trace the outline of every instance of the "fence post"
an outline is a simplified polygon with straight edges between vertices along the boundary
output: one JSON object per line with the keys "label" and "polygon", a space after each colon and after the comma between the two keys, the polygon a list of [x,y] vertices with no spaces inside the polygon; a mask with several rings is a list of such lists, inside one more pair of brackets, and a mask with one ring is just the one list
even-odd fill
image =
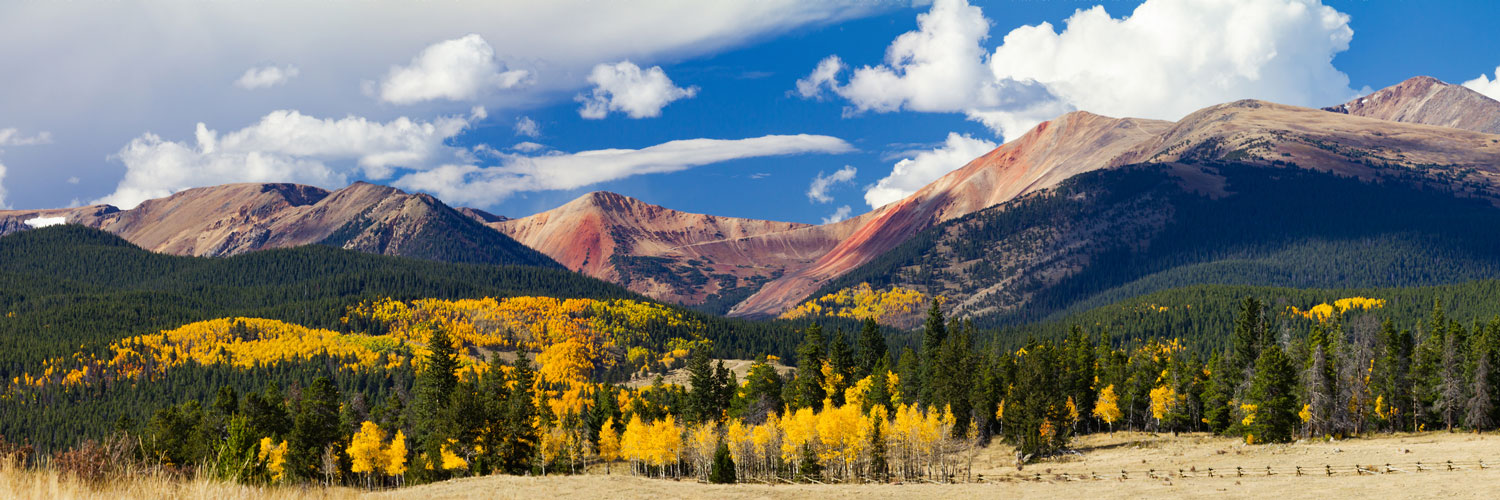
{"label": "fence post", "polygon": [[1238,478],[1239,477],[1243,477],[1244,473],[1242,468],[1237,466],[1236,469]]}
{"label": "fence post", "polygon": [[1327,477],[1328,476],[1332,476],[1333,472],[1330,465],[1325,464],[1325,469]]}
{"label": "fence post", "polygon": [[1268,465],[1266,468],[1266,472],[1267,476],[1269,476],[1273,475],[1272,469],[1271,466]]}
{"label": "fence post", "polygon": [[1296,467],[1295,475],[1299,477],[1303,475],[1302,469],[1300,466],[1296,466]]}

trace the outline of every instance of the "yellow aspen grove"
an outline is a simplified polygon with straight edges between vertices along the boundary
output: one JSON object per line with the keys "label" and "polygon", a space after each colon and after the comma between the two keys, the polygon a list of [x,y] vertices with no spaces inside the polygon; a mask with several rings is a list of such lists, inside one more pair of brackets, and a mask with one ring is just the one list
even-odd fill
{"label": "yellow aspen grove", "polygon": [[600,460],[604,461],[606,465],[606,473],[609,473],[609,463],[614,461],[620,458],[620,451],[621,446],[619,433],[614,429],[614,419],[610,416],[602,425],[598,435],[597,454]]}
{"label": "yellow aspen grove", "polygon": [[1180,398],[1174,389],[1166,385],[1155,387],[1150,393],[1151,407],[1152,416],[1156,419],[1158,427],[1163,419],[1175,408]]}
{"label": "yellow aspen grove", "polygon": [[709,468],[718,444],[718,425],[714,422],[707,422],[694,427],[689,431],[688,448],[688,456],[700,480],[707,481]]}
{"label": "yellow aspen grove", "polygon": [[351,460],[351,472],[365,474],[384,469],[386,457],[382,444],[384,433],[374,422],[366,421],[361,424],[361,429],[352,437],[351,442],[346,451]]}
{"label": "yellow aspen grove", "polygon": [[1110,427],[1112,432],[1113,423],[1117,421],[1122,417],[1122,413],[1118,406],[1118,398],[1112,383],[1100,391],[1099,395],[1092,413],[1094,416],[1106,422]]}
{"label": "yellow aspen grove", "polygon": [[274,482],[281,482],[285,477],[285,457],[287,450],[287,442],[283,441],[278,445],[273,445],[271,438],[268,437],[261,439],[259,449],[258,458],[260,462],[271,474],[271,480]]}
{"label": "yellow aspen grove", "polygon": [[407,453],[406,439],[402,430],[398,430],[385,451],[386,455],[383,469],[386,475],[399,477],[406,473]]}
{"label": "yellow aspen grove", "polygon": [[468,465],[468,461],[454,453],[452,450],[452,445],[456,444],[456,441],[450,439],[448,444],[443,445],[440,450],[442,463],[441,465],[444,470],[456,470],[467,469]]}

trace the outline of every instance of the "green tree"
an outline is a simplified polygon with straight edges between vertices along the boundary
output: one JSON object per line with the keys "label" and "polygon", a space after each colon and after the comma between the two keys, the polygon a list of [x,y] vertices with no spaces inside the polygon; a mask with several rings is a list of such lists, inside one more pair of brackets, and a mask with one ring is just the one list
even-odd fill
{"label": "green tree", "polygon": [[1205,423],[1211,432],[1223,435],[1231,426],[1233,413],[1231,407],[1235,389],[1235,378],[1221,354],[1215,353],[1210,359],[1208,364],[1209,376],[1203,395],[1203,412]]}
{"label": "green tree", "polygon": [[932,373],[935,368],[937,358],[942,345],[948,334],[944,316],[938,300],[935,296],[928,311],[928,317],[924,323],[922,349],[919,362],[918,378],[915,382],[920,391],[912,394],[917,400],[930,405],[935,399],[935,386],[932,382]]}
{"label": "green tree", "polygon": [[859,350],[858,371],[855,375],[857,379],[862,379],[874,371],[876,365],[879,361],[887,356],[887,346],[884,335],[879,324],[872,318],[868,318],[863,322],[859,342]]}
{"label": "green tree", "polygon": [[821,368],[824,359],[824,348],[825,342],[820,325],[815,323],[806,328],[804,341],[798,350],[798,368],[795,381],[795,400],[787,402],[794,408],[812,408],[816,410],[821,409],[825,393]]}
{"label": "green tree", "polygon": [[1289,359],[1279,345],[1273,343],[1262,351],[1257,362],[1250,392],[1250,397],[1256,407],[1249,431],[1256,443],[1290,442],[1293,438],[1299,419],[1296,404],[1296,386],[1295,373]]}
{"label": "green tree", "polygon": [[724,442],[721,439],[715,453],[709,476],[709,482],[713,484],[732,484],[737,482],[735,467],[728,445]]}
{"label": "green tree", "polygon": [[525,354],[521,352],[516,361],[509,380],[514,388],[506,399],[505,411],[501,423],[503,435],[499,443],[501,465],[503,470],[511,474],[523,474],[530,470],[532,461],[535,456],[538,439],[538,431],[532,421],[539,414],[534,402],[535,394],[533,389],[534,375],[530,361]]}
{"label": "green tree", "polygon": [[320,376],[314,379],[313,383],[303,391],[298,413],[294,419],[293,429],[290,436],[286,466],[289,476],[303,478],[312,478],[319,469],[322,457],[326,449],[340,440],[339,424],[340,394],[329,377]]}
{"label": "green tree", "polygon": [[688,365],[690,391],[689,396],[689,412],[685,416],[688,423],[695,423],[719,420],[721,413],[718,407],[720,388],[716,383],[715,376],[708,349],[698,349],[691,355]]}
{"label": "green tree", "polygon": [[[425,464],[433,465],[430,472],[434,479],[444,477],[441,450],[452,432],[453,420],[451,405],[458,380],[455,372],[459,364],[456,349],[446,331],[440,327],[428,325],[430,332],[428,343],[429,352],[424,366],[417,376],[415,383],[415,400],[413,404],[415,435],[425,456]],[[425,466],[413,468],[420,471],[430,471]]]}

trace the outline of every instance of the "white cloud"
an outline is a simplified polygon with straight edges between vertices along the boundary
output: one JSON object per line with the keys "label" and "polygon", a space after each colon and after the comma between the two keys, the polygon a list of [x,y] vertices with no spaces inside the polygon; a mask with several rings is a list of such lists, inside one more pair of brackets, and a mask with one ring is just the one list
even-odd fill
{"label": "white cloud", "polygon": [[840,183],[849,183],[853,181],[857,171],[853,166],[846,165],[829,176],[820,171],[813,179],[806,193],[810,201],[821,203],[828,203],[834,200],[828,193],[831,188]]}
{"label": "white cloud", "polygon": [[525,153],[533,153],[547,149],[547,146],[539,143],[527,141],[522,141],[524,142],[517,143],[510,148],[513,150]]}
{"label": "white cloud", "polygon": [[526,70],[508,70],[496,59],[494,48],[479,34],[470,34],[460,38],[439,42],[429,46],[411,60],[410,65],[392,67],[380,86],[379,96],[382,101],[397,104],[409,104],[440,99],[455,101],[473,100],[491,91],[516,87],[526,82],[532,74]]}
{"label": "white cloud", "polygon": [[820,61],[816,67],[808,77],[795,81],[796,93],[804,98],[823,99],[825,88],[837,89],[838,83],[837,78],[845,66],[840,58],[834,54]]}
{"label": "white cloud", "polygon": [[115,155],[126,167],[126,174],[113,193],[95,201],[128,209],[148,199],[166,196],[191,187],[236,182],[294,182],[341,188],[355,168],[371,179],[389,178],[396,168],[418,169],[456,160],[462,151],[446,145],[445,141],[468,129],[470,122],[462,116],[445,117],[430,121],[418,121],[403,117],[383,123],[352,116],[341,119],[321,119],[286,110],[272,112],[253,125],[221,136],[201,122],[197,125],[194,144],[166,140],[150,132],[131,141]]}
{"label": "white cloud", "polygon": [[628,60],[613,64],[600,64],[594,67],[588,78],[589,82],[595,86],[589,94],[580,94],[574,99],[583,104],[579,111],[580,116],[587,119],[603,119],[612,111],[622,112],[635,119],[660,116],[662,108],[676,100],[695,97],[698,87],[681,88],[674,85],[659,65],[643,71],[640,67]]}
{"label": "white cloud", "polygon": [[1462,85],[1493,99],[1500,100],[1500,67],[1497,67],[1495,71],[1496,78],[1490,79],[1486,74],[1480,74],[1477,78],[1464,82]]}
{"label": "white cloud", "polygon": [[895,164],[890,174],[865,191],[865,202],[872,208],[877,208],[902,199],[910,195],[944,175],[995,149],[998,145],[990,141],[950,132],[943,146],[927,151],[916,152],[912,157],[901,160]]}
{"label": "white cloud", "polygon": [[32,227],[33,228],[39,228],[63,224],[66,223],[66,217],[37,217],[28,220],[24,220],[23,223]]}
{"label": "white cloud", "polygon": [[268,65],[248,69],[241,77],[234,82],[236,86],[246,90],[253,90],[283,85],[300,74],[300,69],[294,65],[280,66]]}
{"label": "white cloud", "polygon": [[826,217],[822,218],[822,224],[830,224],[839,222],[848,219],[852,212],[852,208],[848,205],[844,205],[837,208],[835,212]]}
{"label": "white cloud", "polygon": [[675,172],[694,167],[737,159],[812,153],[842,153],[854,150],[849,144],[836,137],[812,135],[770,135],[761,137],[735,140],[701,139],[678,140],[640,149],[607,149],[565,154],[559,153],[540,156],[510,155],[499,166],[448,165],[405,175],[393,184],[406,189],[429,192],[450,203],[492,205],[518,192],[572,189],[638,175]]}
{"label": "white cloud", "polygon": [[0,147],[7,146],[25,146],[46,144],[50,144],[52,141],[50,133],[45,131],[40,132],[32,136],[24,136],[17,128],[5,128],[0,130]]}
{"label": "white cloud", "polygon": [[806,79],[798,82],[798,94],[818,96],[824,88],[851,102],[851,112],[875,111],[962,112],[1011,140],[1038,122],[1074,108],[1102,114],[1175,120],[1198,108],[1242,98],[1255,98],[1311,107],[1352,97],[1347,77],[1332,66],[1332,57],[1348,48],[1352,35],[1348,16],[1313,0],[1255,0],[1247,1],[1147,0],[1126,17],[1113,18],[1100,6],[1074,12],[1060,34],[1049,23],[1015,28],[989,54],[984,47],[990,24],[979,9],[961,0],[938,0],[929,12],[919,15],[919,30],[902,34],[888,48],[884,65],[855,69],[846,84],[840,84],[827,59]]}
{"label": "white cloud", "polygon": [[76,176],[70,176],[66,181],[67,183],[72,184],[79,184],[82,180]]}
{"label": "white cloud", "polygon": [[516,135],[534,138],[538,138],[541,134],[540,125],[528,116],[522,116],[518,118],[514,127]]}
{"label": "white cloud", "polygon": [[6,190],[3,184],[7,171],[5,164],[0,164],[0,209],[11,209],[10,205],[6,202]]}

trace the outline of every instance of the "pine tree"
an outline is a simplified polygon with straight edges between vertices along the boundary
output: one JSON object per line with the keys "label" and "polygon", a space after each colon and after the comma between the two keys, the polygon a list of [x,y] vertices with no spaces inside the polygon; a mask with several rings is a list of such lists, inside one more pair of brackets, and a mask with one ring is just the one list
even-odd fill
{"label": "pine tree", "polygon": [[1238,373],[1243,373],[1255,364],[1261,351],[1265,346],[1265,328],[1262,322],[1262,304],[1255,297],[1247,297],[1242,304],[1241,313],[1236,323],[1232,338],[1232,344],[1233,362],[1230,367]]}
{"label": "pine tree", "polygon": [[1294,371],[1288,358],[1279,345],[1274,343],[1262,351],[1257,361],[1250,391],[1250,397],[1256,407],[1249,431],[1255,443],[1291,442],[1298,421],[1295,390],[1296,386]]}
{"label": "pine tree", "polygon": [[872,480],[876,482],[884,482],[888,476],[888,470],[887,449],[882,429],[887,423],[877,416],[872,417],[870,443],[870,475]]}
{"label": "pine tree", "polygon": [[1486,355],[1480,355],[1474,372],[1473,393],[1468,402],[1465,417],[1465,425],[1477,431],[1486,430],[1494,426],[1492,415],[1494,408],[1493,402],[1494,396],[1490,383],[1490,379],[1492,370],[1490,356]]}
{"label": "pine tree", "polygon": [[538,412],[534,402],[535,396],[533,388],[534,378],[531,362],[524,352],[519,354],[509,379],[514,388],[506,400],[505,410],[501,423],[503,437],[499,445],[500,450],[499,454],[501,469],[510,474],[520,475],[530,471],[539,437],[537,428],[532,423]]}
{"label": "pine tree", "polygon": [[[412,409],[414,413],[413,421],[417,439],[425,456],[426,464],[433,465],[431,470],[435,476],[443,476],[443,468],[436,465],[442,463],[442,448],[452,432],[453,417],[450,406],[458,381],[455,371],[459,365],[455,347],[444,328],[428,326],[430,333],[428,341],[429,352],[426,361],[415,382],[415,399]],[[424,467],[418,470],[428,470]]]}
{"label": "pine tree", "polygon": [[892,403],[892,396],[889,385],[889,375],[888,358],[881,358],[871,372],[871,383],[869,391],[865,394],[862,410],[868,412],[874,405],[881,405],[890,410]]}
{"label": "pine tree", "polygon": [[1094,387],[1096,361],[1094,357],[1095,348],[1088,334],[1078,325],[1073,325],[1063,346],[1064,370],[1063,389],[1079,408],[1089,409],[1095,407],[1096,388]]}
{"label": "pine tree", "polygon": [[320,376],[303,392],[298,414],[295,418],[289,442],[287,466],[293,477],[311,478],[318,469],[325,449],[340,440],[339,393],[330,378]]}
{"label": "pine tree", "polygon": [[1414,342],[1409,330],[1397,331],[1390,320],[1386,320],[1382,326],[1383,338],[1382,353],[1377,370],[1380,374],[1379,401],[1388,406],[1387,412],[1391,430],[1415,429],[1415,418],[1417,413],[1411,405],[1413,400],[1410,375]]}
{"label": "pine tree", "polygon": [[935,398],[935,386],[932,382],[933,373],[941,347],[948,333],[944,317],[938,300],[935,296],[929,309],[928,317],[924,324],[923,340],[919,363],[918,379],[914,381],[919,389],[913,396],[925,405],[931,405]]}
{"label": "pine tree", "polygon": [[1233,413],[1231,407],[1235,389],[1235,376],[1222,355],[1215,353],[1210,359],[1208,366],[1209,374],[1209,379],[1203,394],[1203,411],[1205,423],[1211,432],[1222,434],[1230,428]]}
{"label": "pine tree", "polygon": [[[831,398],[836,406],[842,406],[844,402],[844,390],[853,383],[853,376],[855,372],[855,363],[853,355],[846,340],[842,329],[836,329],[830,341],[827,360],[833,374],[840,382],[833,387],[833,392],[826,395]],[[825,380],[825,384],[831,381]]]}
{"label": "pine tree", "polygon": [[1441,363],[1440,381],[1438,385],[1439,394],[1434,408],[1440,416],[1445,429],[1451,432],[1457,424],[1465,399],[1462,366],[1463,361],[1457,347],[1459,335],[1455,334],[1454,330],[1461,328],[1456,323],[1444,339]]}
{"label": "pine tree", "polygon": [[802,455],[798,467],[798,471],[803,479],[809,479],[816,480],[822,477],[823,467],[818,456],[813,449],[810,442],[802,445]]}
{"label": "pine tree", "polygon": [[721,439],[714,454],[714,458],[709,476],[709,482],[713,484],[732,484],[737,482],[735,467],[728,445]]}
{"label": "pine tree", "polygon": [[741,418],[747,423],[754,425],[765,421],[767,415],[771,413],[781,413],[784,408],[784,402],[782,394],[784,383],[782,378],[771,365],[762,360],[753,364],[747,374],[745,396],[747,400]]}
{"label": "pine tree", "polygon": [[699,349],[691,355],[688,365],[690,390],[689,397],[689,410],[686,416],[687,423],[697,423],[718,420],[719,414],[715,411],[720,390],[715,384],[714,373],[709,354],[707,349]]}
{"label": "pine tree", "polygon": [[795,381],[796,387],[795,400],[787,402],[794,408],[812,408],[816,410],[821,409],[825,394],[821,369],[824,358],[824,348],[825,342],[822,332],[822,327],[816,323],[809,326],[806,330],[804,341],[798,350],[798,368]]}
{"label": "pine tree", "polygon": [[874,371],[877,363],[887,356],[887,345],[879,324],[872,318],[868,318],[863,322],[859,343],[859,359],[858,363],[859,369],[855,375],[857,379],[862,379]]}

